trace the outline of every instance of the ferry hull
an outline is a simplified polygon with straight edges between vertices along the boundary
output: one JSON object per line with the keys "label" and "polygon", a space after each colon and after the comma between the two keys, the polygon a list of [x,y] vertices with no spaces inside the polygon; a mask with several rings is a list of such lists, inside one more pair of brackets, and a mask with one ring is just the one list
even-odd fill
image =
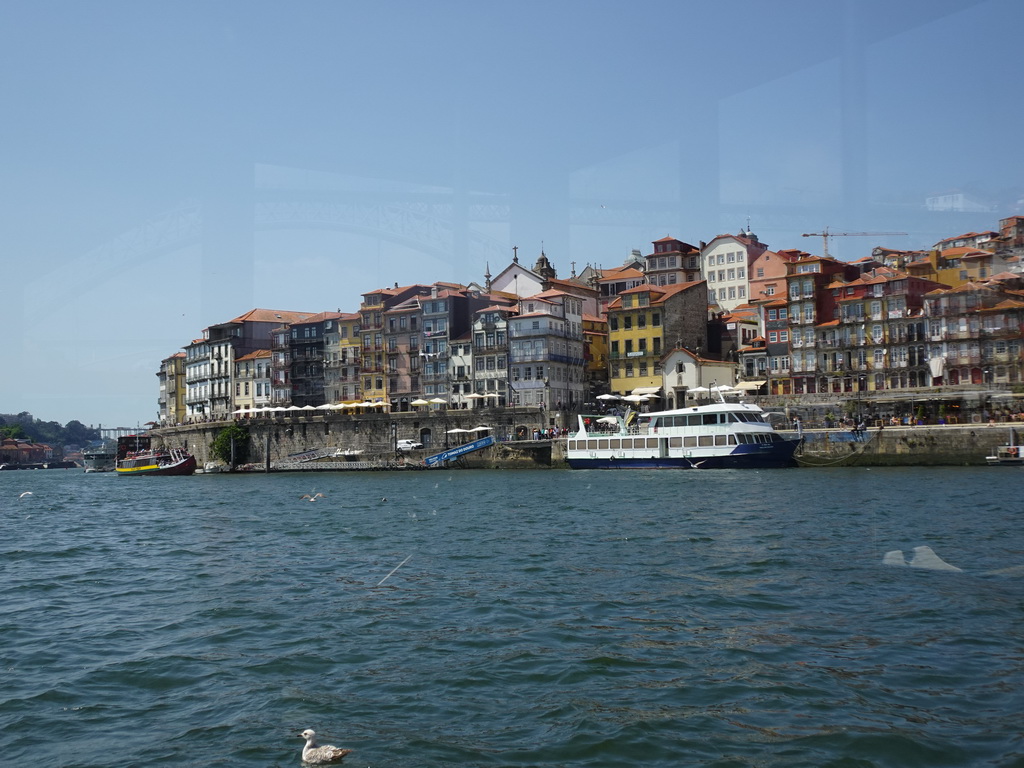
{"label": "ferry hull", "polygon": [[793,440],[767,446],[768,450],[738,451],[727,454],[681,457],[648,457],[600,456],[568,457],[567,461],[571,469],[758,469],[787,468],[797,466],[794,456],[797,445]]}
{"label": "ferry hull", "polygon": [[194,456],[188,456],[187,458],[172,464],[160,465],[156,464],[133,467],[117,466],[116,473],[120,476],[133,476],[137,475],[162,476],[193,475],[196,471],[197,463]]}

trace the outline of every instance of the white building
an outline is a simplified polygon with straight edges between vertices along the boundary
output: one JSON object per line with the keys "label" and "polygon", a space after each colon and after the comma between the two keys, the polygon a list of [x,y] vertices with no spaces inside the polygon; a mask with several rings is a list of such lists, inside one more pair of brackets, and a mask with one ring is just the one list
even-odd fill
{"label": "white building", "polygon": [[759,241],[756,235],[749,230],[739,235],[718,235],[701,249],[702,271],[708,287],[709,302],[729,311],[749,300],[750,267],[754,260],[766,250],[767,246]]}
{"label": "white building", "polygon": [[[705,359],[682,347],[677,347],[666,354],[663,358],[663,390],[667,409],[680,408],[698,404],[698,400],[691,390],[700,389],[710,390],[714,386],[733,386],[737,381],[738,365],[730,362]],[[713,393],[707,392],[698,392],[699,398],[705,400]]]}

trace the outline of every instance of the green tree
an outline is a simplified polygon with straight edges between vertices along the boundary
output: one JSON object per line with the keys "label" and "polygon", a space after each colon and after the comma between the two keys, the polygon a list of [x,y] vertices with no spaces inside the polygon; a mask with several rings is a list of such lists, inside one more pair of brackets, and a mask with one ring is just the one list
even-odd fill
{"label": "green tree", "polygon": [[0,427],[0,436],[7,438],[21,439],[28,438],[21,424],[14,424]]}
{"label": "green tree", "polygon": [[243,427],[236,422],[218,432],[210,447],[212,456],[231,466],[232,454],[232,439],[234,439],[234,460],[235,464],[247,463],[248,459],[250,440],[249,432],[247,427]]}

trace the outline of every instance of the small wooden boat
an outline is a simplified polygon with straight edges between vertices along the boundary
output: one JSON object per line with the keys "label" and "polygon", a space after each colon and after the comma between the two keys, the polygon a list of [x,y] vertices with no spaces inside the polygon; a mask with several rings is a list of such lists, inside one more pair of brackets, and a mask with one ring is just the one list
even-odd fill
{"label": "small wooden boat", "polygon": [[151,438],[147,435],[131,435],[119,437],[115,471],[119,475],[193,475],[197,467],[197,462],[194,456],[181,448],[168,449],[151,447]]}

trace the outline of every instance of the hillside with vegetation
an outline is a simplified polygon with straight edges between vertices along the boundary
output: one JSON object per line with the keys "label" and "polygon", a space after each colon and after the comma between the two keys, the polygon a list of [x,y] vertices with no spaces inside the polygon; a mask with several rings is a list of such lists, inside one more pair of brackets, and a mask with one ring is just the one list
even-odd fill
{"label": "hillside with vegetation", "polygon": [[0,414],[0,437],[9,437],[17,439],[27,439],[33,442],[47,444],[52,447],[69,446],[83,446],[100,439],[99,429],[88,427],[75,419],[64,425],[54,421],[47,422],[37,419],[27,412],[17,414]]}

